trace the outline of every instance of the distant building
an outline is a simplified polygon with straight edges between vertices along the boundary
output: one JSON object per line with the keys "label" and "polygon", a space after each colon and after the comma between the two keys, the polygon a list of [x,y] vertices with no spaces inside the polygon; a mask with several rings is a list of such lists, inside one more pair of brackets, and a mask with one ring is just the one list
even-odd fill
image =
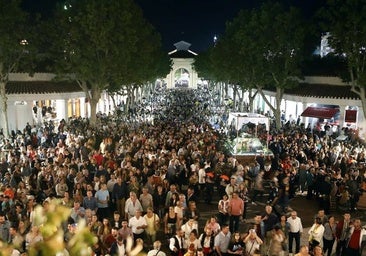
{"label": "distant building", "polygon": [[167,89],[174,88],[197,88],[198,76],[196,72],[193,67],[194,59],[197,54],[189,49],[191,45],[189,42],[181,41],[174,44],[176,49],[168,53],[170,58],[171,58],[173,63],[171,72],[167,76],[165,79]]}

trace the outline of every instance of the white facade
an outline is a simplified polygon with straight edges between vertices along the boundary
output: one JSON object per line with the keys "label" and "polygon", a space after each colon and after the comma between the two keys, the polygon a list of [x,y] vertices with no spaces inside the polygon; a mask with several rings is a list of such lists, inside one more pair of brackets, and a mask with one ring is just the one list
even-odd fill
{"label": "white facade", "polygon": [[[197,84],[199,80],[197,73],[193,67],[194,57],[198,54],[188,49],[192,45],[184,41],[180,41],[175,44],[176,49],[168,53],[171,57],[172,63],[172,68],[170,72],[165,79],[166,85],[168,89],[180,87],[193,88],[193,89],[197,88]],[[178,53],[178,57],[174,56]],[[186,55],[183,57],[179,56],[181,55]]]}
{"label": "white facade", "polygon": [[[340,116],[339,121],[341,127],[346,127],[350,124],[344,122],[345,118],[345,112],[348,107],[353,107],[358,109],[357,122],[357,127],[359,131],[359,136],[366,139],[366,121],[363,114],[362,105],[359,99],[342,98],[320,97],[315,97],[309,96],[305,97],[296,95],[284,94],[283,99],[281,103],[281,110],[285,111],[287,121],[291,115],[296,120],[299,115],[301,122],[306,124],[314,122],[314,118],[304,117],[301,116],[302,112],[309,106],[314,104],[323,105],[338,105],[340,110]],[[330,77],[313,76],[309,77],[305,77],[304,83],[315,84],[319,85],[324,84],[324,86],[329,85],[345,86],[346,85],[340,78],[336,77]],[[261,96],[259,95],[256,97],[254,106],[260,107],[263,113],[271,112],[269,108],[264,102]],[[270,102],[274,105],[275,99],[275,93],[270,91],[264,91]]]}
{"label": "white facade", "polygon": [[176,83],[179,82],[179,78],[177,79],[178,74],[179,76],[180,70],[184,70],[188,72],[187,76],[188,84],[187,88],[197,88],[198,77],[197,73],[193,68],[194,59],[188,58],[173,58],[172,61],[173,63],[171,72],[169,73],[165,79],[165,80],[167,84],[167,88],[174,88],[176,87]]}

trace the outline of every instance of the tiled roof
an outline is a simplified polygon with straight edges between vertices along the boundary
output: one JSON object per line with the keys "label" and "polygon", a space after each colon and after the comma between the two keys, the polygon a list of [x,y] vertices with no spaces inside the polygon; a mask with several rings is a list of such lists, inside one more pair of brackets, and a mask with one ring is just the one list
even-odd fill
{"label": "tiled roof", "polygon": [[341,99],[339,98],[348,99],[354,99],[358,100],[359,96],[352,92],[351,91],[351,86],[347,85],[341,85],[343,86],[338,85],[322,84],[316,84],[300,83],[298,87],[291,89],[287,89],[285,90],[285,94],[294,95],[305,97],[309,97],[330,98],[336,98]]}
{"label": "tiled roof", "polygon": [[60,93],[65,93],[78,92],[82,91],[78,84],[76,82],[68,81],[62,81],[58,82],[54,81],[9,81],[6,86],[6,94],[37,94]]}

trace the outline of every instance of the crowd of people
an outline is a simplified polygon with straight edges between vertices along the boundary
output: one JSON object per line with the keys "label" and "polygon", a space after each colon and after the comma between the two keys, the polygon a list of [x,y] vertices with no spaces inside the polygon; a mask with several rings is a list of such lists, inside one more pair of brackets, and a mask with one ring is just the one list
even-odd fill
{"label": "crowd of people", "polygon": [[[187,255],[223,256],[234,255],[283,255],[290,253],[301,256],[330,254],[333,243],[337,240],[337,255],[360,255],[363,238],[366,232],[362,227],[359,219],[351,220],[349,213],[356,211],[358,198],[362,192],[365,172],[365,148],[360,142],[351,140],[340,142],[325,132],[305,129],[302,125],[288,126],[271,133],[269,148],[274,152],[272,156],[258,155],[250,163],[241,163],[233,156],[225,152],[222,142],[226,136],[201,118],[194,118],[194,113],[189,112],[188,120],[184,121],[184,114],[180,116],[178,121],[172,117],[146,122],[127,122],[114,115],[109,116],[99,115],[97,126],[90,126],[87,119],[77,118],[61,122],[58,127],[49,126],[37,127],[27,126],[23,131],[14,133],[1,144],[1,160],[0,164],[1,184],[0,241],[14,245],[19,253],[26,255],[28,248],[43,239],[38,226],[34,225],[35,205],[48,204],[53,197],[72,211],[65,229],[65,242],[69,241],[80,219],[84,219],[98,241],[93,247],[94,255],[126,255],[126,238],[132,237],[135,243],[142,242],[149,256],[162,256],[166,253],[176,256]],[[309,245],[300,245],[300,237],[302,230],[301,220],[289,206],[289,200],[298,193],[304,193],[309,200],[318,200],[320,212],[314,219],[314,225],[309,232]],[[248,220],[246,214],[248,202],[256,203],[256,198],[265,193],[264,180],[270,181],[270,196],[263,212]],[[197,207],[198,202],[210,204],[217,200],[219,194],[217,211],[199,227],[200,211]],[[345,220],[335,221],[329,214],[332,200],[349,212],[344,215]],[[242,220],[247,222],[247,230],[240,230]],[[174,98],[169,103],[179,102],[181,110],[185,104]],[[192,106],[200,104],[195,101]]]}

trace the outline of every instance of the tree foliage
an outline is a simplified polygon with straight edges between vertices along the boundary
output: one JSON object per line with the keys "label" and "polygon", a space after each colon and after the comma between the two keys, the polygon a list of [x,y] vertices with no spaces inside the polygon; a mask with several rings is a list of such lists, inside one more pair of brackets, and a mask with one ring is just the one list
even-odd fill
{"label": "tree foliage", "polygon": [[[219,39],[217,44],[212,53],[212,60],[215,64],[220,67],[221,71],[217,69],[212,71],[222,73],[220,78],[226,79],[232,83],[239,83],[243,89],[247,89],[256,88],[274,113],[278,124],[280,119],[280,104],[285,89],[296,86],[298,83],[296,78],[301,76],[300,64],[303,59],[304,44],[306,32],[304,23],[299,10],[293,7],[286,8],[278,3],[266,2],[259,9],[247,10],[241,11],[238,16],[231,21],[227,23],[225,34]],[[276,104],[272,105],[263,94],[263,89],[276,90]]]}
{"label": "tree foliage", "polygon": [[366,118],[366,53],[366,0],[349,0],[345,1],[339,0],[328,0],[328,6],[321,10],[321,15],[323,23],[323,27],[325,31],[330,32],[329,43],[334,50],[334,54],[345,59],[349,76],[347,80],[352,84],[352,91],[359,95],[361,100],[364,112],[364,117]]}
{"label": "tree foliage", "polygon": [[67,3],[64,9],[60,9],[56,16],[57,33],[53,33],[53,39],[58,42],[53,48],[53,52],[58,54],[57,72],[62,74],[67,73],[72,74],[84,91],[91,104],[91,124],[95,123],[95,108],[103,90],[117,91],[124,85],[140,84],[158,77],[169,72],[169,62],[162,52],[161,47],[160,37],[154,29],[143,17],[141,9],[131,0],[114,0],[110,1],[88,0],[74,0]]}
{"label": "tree foliage", "polygon": [[20,71],[31,71],[32,66],[31,61],[34,52],[32,48],[32,25],[29,21],[29,16],[20,8],[21,0],[10,0],[8,1],[0,1],[0,78],[0,102],[2,126],[4,135],[8,136],[7,102],[7,97],[5,89],[8,82],[10,73]]}

